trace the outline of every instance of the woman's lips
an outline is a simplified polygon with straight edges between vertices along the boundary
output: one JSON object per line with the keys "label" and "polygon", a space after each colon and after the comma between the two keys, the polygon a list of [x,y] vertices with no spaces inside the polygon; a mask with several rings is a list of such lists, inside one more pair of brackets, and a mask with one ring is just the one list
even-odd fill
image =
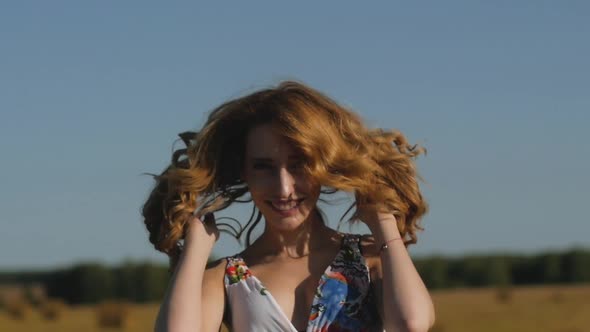
{"label": "woman's lips", "polygon": [[298,209],[304,199],[297,199],[299,200],[280,201],[274,200],[276,201],[268,201],[269,206],[277,213],[284,217],[292,216],[298,213]]}

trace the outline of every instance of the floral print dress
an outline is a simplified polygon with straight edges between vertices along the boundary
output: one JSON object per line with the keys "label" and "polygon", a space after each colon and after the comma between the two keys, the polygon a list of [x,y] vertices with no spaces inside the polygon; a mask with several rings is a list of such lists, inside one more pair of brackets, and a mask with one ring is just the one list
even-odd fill
{"label": "floral print dress", "polygon": [[[369,270],[360,251],[360,235],[345,234],[341,247],[334,260],[326,269],[319,281],[310,311],[306,332],[362,331],[383,331],[377,312],[373,295],[371,294]],[[239,256],[228,257],[225,275],[225,286],[231,313],[231,322],[232,330],[238,332],[247,331],[298,332],[270,293],[250,271],[244,260]]]}

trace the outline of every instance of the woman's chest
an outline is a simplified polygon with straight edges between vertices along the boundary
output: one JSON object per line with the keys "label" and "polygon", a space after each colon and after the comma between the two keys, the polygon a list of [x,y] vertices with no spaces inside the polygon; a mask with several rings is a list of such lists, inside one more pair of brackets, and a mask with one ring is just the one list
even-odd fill
{"label": "woman's chest", "polygon": [[291,322],[297,330],[305,330],[309,319],[311,307],[319,285],[319,282],[325,269],[330,263],[325,263],[323,267],[319,267],[311,266],[307,260],[302,260],[301,262],[281,263],[270,264],[265,266],[258,266],[252,269],[252,274],[258,278],[265,289],[270,293],[280,309]]}

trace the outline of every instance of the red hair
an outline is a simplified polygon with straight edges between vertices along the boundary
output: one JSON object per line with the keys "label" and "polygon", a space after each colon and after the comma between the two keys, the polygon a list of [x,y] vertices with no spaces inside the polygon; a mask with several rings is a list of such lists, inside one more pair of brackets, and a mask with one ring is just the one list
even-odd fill
{"label": "red hair", "polygon": [[[144,222],[150,234],[150,241],[156,249],[169,254],[173,266],[182,248],[178,241],[183,238],[190,216],[197,211],[201,214],[220,210],[239,200],[248,190],[240,175],[244,160],[246,136],[252,127],[265,123],[271,123],[277,126],[286,139],[302,154],[306,162],[305,171],[325,187],[355,194],[357,204],[378,204],[380,209],[389,211],[395,215],[400,232],[408,245],[417,241],[417,231],[421,229],[419,221],[427,210],[427,205],[420,192],[414,158],[425,151],[424,149],[408,143],[404,135],[396,131],[367,128],[356,114],[346,109],[318,91],[298,82],[286,81],[274,88],[266,89],[227,102],[214,109],[203,127],[198,133],[187,132],[179,135],[188,147],[174,152],[171,164],[163,173],[155,177],[157,182],[143,208]],[[237,239],[248,227],[248,244],[253,219],[257,223],[261,216],[253,214],[248,223],[238,231],[228,224],[222,224],[233,230]],[[349,220],[358,219],[355,212]]]}

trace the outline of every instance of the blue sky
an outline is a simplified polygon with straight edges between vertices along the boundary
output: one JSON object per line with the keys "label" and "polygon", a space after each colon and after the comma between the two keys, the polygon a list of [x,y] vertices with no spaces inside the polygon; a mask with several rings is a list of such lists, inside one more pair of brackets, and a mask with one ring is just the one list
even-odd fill
{"label": "blue sky", "polygon": [[[410,252],[414,255],[479,253],[505,251],[532,253],[547,249],[565,249],[576,245],[589,246],[590,223],[586,213],[590,191],[590,149],[587,138],[590,125],[590,5],[584,1],[453,1],[422,3],[381,2],[370,4],[333,2],[281,3],[269,1],[227,5],[199,5],[195,2],[127,1],[7,1],[0,4],[0,222],[0,269],[60,266],[93,259],[114,265],[124,259],[150,259],[165,262],[165,256],[152,249],[138,212],[152,184],[143,172],[160,172],[168,162],[177,132],[199,128],[209,110],[227,99],[291,78],[306,82],[360,113],[369,125],[402,130],[411,141],[425,146],[429,153],[418,161],[431,211],[422,221],[426,229]],[[215,250],[216,255],[229,255],[240,248],[230,239],[222,237]],[[243,219],[249,216],[248,209],[234,208],[226,214]],[[327,208],[332,225],[339,217],[342,207]]]}

